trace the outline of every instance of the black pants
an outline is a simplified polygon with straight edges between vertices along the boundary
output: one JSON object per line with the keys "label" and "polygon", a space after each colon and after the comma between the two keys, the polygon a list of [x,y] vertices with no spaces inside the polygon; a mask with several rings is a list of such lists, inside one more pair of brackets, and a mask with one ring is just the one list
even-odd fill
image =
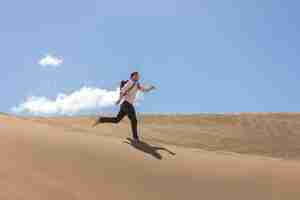
{"label": "black pants", "polygon": [[133,135],[133,138],[138,139],[137,126],[137,119],[135,110],[134,106],[130,103],[126,101],[124,101],[121,106],[120,110],[117,116],[115,117],[101,117],[100,120],[101,123],[118,123],[127,115],[131,122],[131,126]]}

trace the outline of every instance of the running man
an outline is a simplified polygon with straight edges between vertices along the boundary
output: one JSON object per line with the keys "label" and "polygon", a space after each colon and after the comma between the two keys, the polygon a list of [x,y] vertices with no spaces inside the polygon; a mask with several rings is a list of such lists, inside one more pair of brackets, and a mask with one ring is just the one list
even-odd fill
{"label": "running man", "polygon": [[120,95],[120,99],[115,103],[118,104],[123,100],[122,105],[121,103],[119,114],[115,117],[99,117],[97,121],[95,122],[94,126],[98,125],[100,123],[119,123],[126,115],[130,119],[133,138],[135,141],[139,141],[139,138],[137,128],[137,121],[136,112],[134,107],[134,103],[136,98],[137,91],[148,92],[156,88],[153,86],[148,87],[150,88],[146,88],[139,83],[139,78],[140,80],[139,73],[137,72],[132,72],[130,76],[130,80],[121,88]]}

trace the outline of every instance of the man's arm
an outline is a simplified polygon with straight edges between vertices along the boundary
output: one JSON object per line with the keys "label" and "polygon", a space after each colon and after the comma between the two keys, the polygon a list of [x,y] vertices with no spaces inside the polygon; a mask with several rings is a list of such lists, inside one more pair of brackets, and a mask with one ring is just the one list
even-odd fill
{"label": "man's arm", "polygon": [[145,92],[150,92],[152,90],[156,89],[154,85],[153,87],[152,85],[148,87],[142,86],[144,85],[139,84],[138,87],[140,91]]}

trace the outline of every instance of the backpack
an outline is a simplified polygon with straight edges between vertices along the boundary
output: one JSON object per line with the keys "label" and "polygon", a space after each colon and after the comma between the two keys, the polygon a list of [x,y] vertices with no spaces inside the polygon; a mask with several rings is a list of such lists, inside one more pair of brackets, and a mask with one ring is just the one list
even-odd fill
{"label": "backpack", "polygon": [[128,81],[129,80],[122,80],[120,83],[120,90],[125,86]]}
{"label": "backpack", "polygon": [[[136,83],[134,83],[125,93],[122,97],[121,92],[120,93],[120,96],[117,102],[116,101],[117,106],[121,101],[123,96],[127,94],[129,92],[135,87]],[[121,91],[123,87],[127,84],[129,80],[122,80],[120,83],[120,90]]]}
{"label": "backpack", "polygon": [[[137,84],[139,88],[139,84],[136,82],[134,82],[134,83],[130,88],[129,87],[125,93],[125,95],[131,91]],[[123,87],[127,84],[129,80],[122,80],[120,84],[120,91],[121,91]]]}

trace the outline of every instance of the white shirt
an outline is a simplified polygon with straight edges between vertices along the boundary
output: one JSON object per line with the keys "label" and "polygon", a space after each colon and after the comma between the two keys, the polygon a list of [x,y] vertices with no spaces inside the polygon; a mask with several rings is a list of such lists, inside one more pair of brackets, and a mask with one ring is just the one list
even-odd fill
{"label": "white shirt", "polygon": [[[124,100],[132,104],[134,104],[137,92],[140,90],[143,90],[141,86],[139,86],[139,82],[135,81],[134,81],[130,79],[121,90],[121,92],[122,94],[127,93],[123,96],[123,100]],[[134,85],[132,84],[135,84],[133,88],[132,89],[130,88]],[[130,91],[127,90],[131,89],[130,90]]]}

